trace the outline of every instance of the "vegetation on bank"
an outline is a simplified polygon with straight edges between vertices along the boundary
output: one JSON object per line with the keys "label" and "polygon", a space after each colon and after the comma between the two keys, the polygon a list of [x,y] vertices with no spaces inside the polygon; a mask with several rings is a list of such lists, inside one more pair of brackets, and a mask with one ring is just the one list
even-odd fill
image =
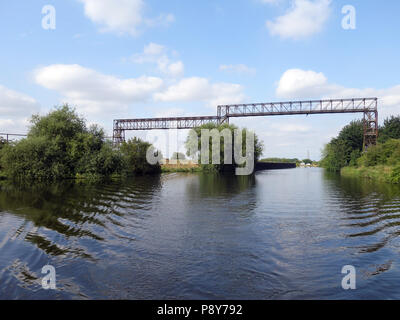
{"label": "vegetation on bank", "polygon": [[106,140],[104,130],[95,125],[87,127],[85,120],[77,115],[74,109],[64,105],[55,109],[45,116],[34,115],[31,120],[32,125],[27,137],[17,142],[0,144],[0,159],[1,175],[9,179],[22,180],[56,181],[66,179],[80,179],[85,178],[97,179],[106,177],[125,176],[137,174],[143,174],[156,173],[162,171],[159,165],[150,165],[146,160],[146,153],[150,144],[136,138],[128,141],[119,148],[114,148],[111,142]]}
{"label": "vegetation on bank", "polygon": [[[229,124],[225,124],[219,125],[211,123],[200,126],[194,130],[197,136],[197,145],[193,145],[193,141],[190,138],[190,133],[187,138],[185,146],[187,151],[187,156],[194,156],[198,162],[201,171],[210,172],[216,172],[231,171],[237,167],[243,166],[236,163],[232,153],[232,164],[225,164],[224,161],[225,156],[224,149],[224,141],[223,134],[221,134],[220,139],[220,164],[212,164],[212,139],[210,136],[209,143],[209,164],[202,164],[200,152],[196,152],[196,154],[191,154],[191,150],[201,150],[201,132],[203,129],[212,130],[216,129],[220,134],[223,130],[227,129],[231,131],[232,143],[232,152],[234,149],[234,131],[238,129],[235,125]],[[264,148],[263,144],[254,133],[254,161],[257,162],[262,154]],[[241,132],[242,132],[242,155],[248,154],[248,151],[246,149],[246,135],[251,132],[244,128]]]}
{"label": "vegetation on bank", "polygon": [[306,165],[308,164],[314,166],[318,166],[319,163],[310,159],[305,159],[301,160],[297,158],[290,159],[284,158],[264,158],[266,159],[261,159],[260,162],[277,163],[292,163],[297,165],[295,166],[300,166],[302,163]]}
{"label": "vegetation on bank", "polygon": [[376,146],[372,146],[365,152],[363,152],[363,121],[354,121],[342,129],[337,138],[332,139],[330,143],[324,148],[323,157],[321,161],[321,166],[331,171],[340,171],[343,176],[356,176],[379,180],[392,183],[400,183],[400,117],[392,117],[385,120],[383,126],[380,127],[380,135]]}
{"label": "vegetation on bank", "polygon": [[[223,137],[221,137],[221,165],[213,165],[210,158],[210,164],[204,165],[194,165],[180,164],[179,161],[187,158],[181,153],[174,153],[172,160],[178,160],[178,164],[150,165],[146,158],[147,151],[151,145],[137,138],[127,141],[117,148],[105,136],[104,130],[96,125],[87,126],[86,121],[67,105],[64,105],[56,108],[44,116],[34,115],[31,119],[31,125],[27,138],[14,142],[8,143],[0,138],[0,180],[5,179],[16,181],[41,181],[45,182],[69,179],[82,179],[97,180],[105,178],[116,178],[139,174],[149,174],[165,172],[225,171]],[[220,132],[225,129],[229,129],[232,133],[237,127],[228,124],[219,126],[211,124],[207,124],[194,130],[198,133],[199,149],[201,144],[200,134],[202,129],[216,129]],[[254,151],[255,161],[259,160],[263,147],[261,142],[255,137]],[[248,153],[246,149],[246,140],[247,130],[242,130],[242,154]],[[210,156],[212,148],[212,142],[210,138]],[[233,164],[233,168],[239,165]]]}
{"label": "vegetation on bank", "polygon": [[191,165],[177,164],[175,165],[162,165],[161,167],[161,171],[164,173],[174,173],[178,172],[187,173],[201,172],[202,170],[200,166],[196,165]]}

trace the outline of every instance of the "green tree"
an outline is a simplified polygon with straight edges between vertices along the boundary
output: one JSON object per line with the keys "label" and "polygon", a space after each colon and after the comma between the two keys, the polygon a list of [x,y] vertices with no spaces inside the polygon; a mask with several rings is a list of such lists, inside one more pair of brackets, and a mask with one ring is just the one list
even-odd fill
{"label": "green tree", "polygon": [[378,141],[381,143],[385,143],[387,140],[392,139],[400,139],[400,116],[391,116],[390,118],[386,119],[385,118],[384,125],[380,128],[379,133],[379,137]]}
{"label": "green tree", "polygon": [[174,152],[171,158],[171,160],[185,160],[186,158],[185,154],[180,152]]}
{"label": "green tree", "polygon": [[321,162],[321,166],[331,171],[338,171],[345,166],[352,164],[354,165],[361,154],[363,147],[363,133],[364,131],[363,120],[359,120],[357,121],[353,121],[341,130],[337,138],[332,139],[330,143],[325,146]]}
{"label": "green tree", "polygon": [[138,139],[130,140],[119,149],[113,147],[111,142],[106,140],[104,130],[95,125],[87,128],[85,120],[77,115],[74,109],[65,105],[55,109],[45,116],[33,115],[32,120],[32,125],[27,138],[15,143],[6,144],[0,150],[0,166],[3,170],[2,174],[9,178],[21,180],[56,180],[76,178],[97,178],[120,174],[128,175],[138,173],[148,173],[157,171],[157,166],[150,166],[146,160],[146,150],[151,145]]}
{"label": "green tree", "polygon": [[[187,155],[190,156],[191,154],[191,150],[201,150],[201,132],[203,129],[212,130],[217,130],[221,133],[221,132],[226,129],[230,130],[231,136],[232,152],[234,149],[234,131],[239,128],[233,125],[227,124],[218,125],[213,123],[209,123],[194,129],[194,131],[197,137],[197,142],[195,142],[188,136],[186,143]],[[202,169],[206,171],[229,171],[233,169],[238,164],[225,164],[224,161],[225,156],[224,143],[224,138],[222,133],[220,137],[220,164],[212,164],[212,138],[209,139],[209,164],[201,164]],[[254,135],[254,160],[258,161],[263,151],[264,145],[259,141],[258,136]],[[242,154],[247,154],[246,145],[246,136],[249,132],[246,128],[241,131],[242,135]],[[200,164],[200,151],[196,155]],[[235,161],[232,153],[232,163]],[[194,142],[197,145],[193,145]]]}
{"label": "green tree", "polygon": [[120,151],[122,155],[123,173],[127,175],[136,174],[152,174],[161,172],[161,168],[159,164],[153,165],[149,164],[146,158],[147,151],[151,146],[151,144],[143,141],[136,137],[122,144]]}

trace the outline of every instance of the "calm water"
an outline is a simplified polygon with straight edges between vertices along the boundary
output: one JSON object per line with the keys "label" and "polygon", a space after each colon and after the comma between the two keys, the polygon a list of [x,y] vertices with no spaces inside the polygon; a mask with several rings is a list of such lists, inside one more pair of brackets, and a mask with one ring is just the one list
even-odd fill
{"label": "calm water", "polygon": [[[3,186],[0,191],[0,299],[256,299],[330,299],[363,298],[400,299],[400,189],[394,186],[377,184],[356,179],[345,179],[335,175],[329,175],[320,169],[294,169],[258,172],[254,177],[240,177],[194,174],[169,174],[156,177],[141,177],[128,181],[97,186],[85,186],[66,183],[55,186],[37,186],[22,190],[11,186]],[[344,265],[354,265],[357,269],[357,291],[344,291],[341,287],[341,270]],[[52,264],[57,270],[57,291],[45,290],[41,288],[42,266]]]}

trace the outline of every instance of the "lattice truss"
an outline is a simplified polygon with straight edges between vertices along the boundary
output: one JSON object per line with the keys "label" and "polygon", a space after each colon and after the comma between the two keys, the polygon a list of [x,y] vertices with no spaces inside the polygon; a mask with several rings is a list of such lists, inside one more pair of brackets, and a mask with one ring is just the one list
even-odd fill
{"label": "lattice truss", "polygon": [[152,118],[146,119],[136,119],[114,120],[114,130],[113,139],[116,144],[125,141],[125,130],[132,130],[178,129],[188,129],[195,128],[207,123],[229,123],[229,118],[234,117],[242,117],[265,116],[311,114],[348,113],[364,113],[364,148],[366,149],[371,145],[376,144],[378,133],[378,98],[358,98],[356,99],[341,99],[298,101],[263,103],[224,105],[218,106],[217,111],[217,116],[199,117]]}

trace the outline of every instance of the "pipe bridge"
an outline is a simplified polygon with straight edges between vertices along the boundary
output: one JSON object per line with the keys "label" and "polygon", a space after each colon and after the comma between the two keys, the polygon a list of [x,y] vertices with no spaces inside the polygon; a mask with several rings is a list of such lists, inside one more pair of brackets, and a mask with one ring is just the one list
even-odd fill
{"label": "pipe bridge", "polygon": [[217,106],[217,116],[182,117],[160,118],[134,119],[122,119],[114,120],[113,133],[113,140],[115,144],[119,144],[125,141],[125,131],[134,130],[180,129],[192,129],[208,123],[220,124],[229,123],[229,118],[288,115],[300,115],[346,113],[363,113],[364,117],[364,149],[376,144],[378,135],[378,98],[356,98],[352,99],[340,99],[297,101],[262,103],[223,105]]}

